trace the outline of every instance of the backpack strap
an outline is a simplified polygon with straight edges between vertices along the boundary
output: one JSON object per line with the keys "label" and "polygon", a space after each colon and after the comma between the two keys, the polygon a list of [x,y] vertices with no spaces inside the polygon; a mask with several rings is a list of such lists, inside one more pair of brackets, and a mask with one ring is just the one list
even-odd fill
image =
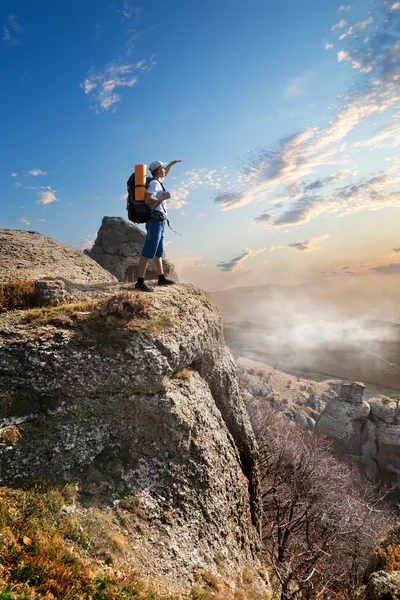
{"label": "backpack strap", "polygon": [[[170,225],[168,218],[165,219],[169,228],[175,233],[181,236],[182,238],[182,234],[179,233],[174,230]],[[156,180],[161,186],[164,192],[166,192],[166,189],[163,184],[160,180]],[[153,210],[162,203],[162,201],[156,205],[152,210]],[[162,209],[164,208],[162,206],[161,209],[165,216],[166,216],[166,212]],[[148,184],[155,179],[153,178],[149,180]]]}

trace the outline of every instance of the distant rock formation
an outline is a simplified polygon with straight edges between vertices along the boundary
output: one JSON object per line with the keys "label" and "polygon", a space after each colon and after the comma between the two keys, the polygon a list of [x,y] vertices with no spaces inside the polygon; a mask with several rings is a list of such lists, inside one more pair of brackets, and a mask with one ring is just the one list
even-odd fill
{"label": "distant rock formation", "polygon": [[[146,235],[143,231],[133,224],[120,217],[109,217],[105,216],[103,220],[93,247],[84,252],[97,262],[105,269],[114,275],[119,281],[126,282],[132,282],[136,280],[138,269],[138,262],[141,255]],[[178,278],[173,265],[165,258],[163,258],[164,273],[177,281]],[[146,274],[146,279],[157,279],[157,272],[153,261],[150,260]]]}
{"label": "distant rock formation", "polygon": [[[258,451],[253,432],[239,391],[234,362],[224,343],[221,318],[210,296],[191,285],[180,285],[168,289],[160,288],[148,298],[153,317],[141,327],[126,328],[114,321],[102,323],[103,317],[80,312],[81,325],[63,327],[60,310],[55,321],[27,322],[25,316],[16,311],[0,315],[0,452],[2,485],[28,485],[43,480],[77,482],[81,501],[111,504],[126,496],[135,497],[154,528],[153,553],[160,572],[175,585],[193,585],[196,568],[217,570],[217,564],[226,564],[232,573],[258,560],[261,545],[260,524],[260,497],[257,465]],[[5,434],[9,427],[19,427],[22,436],[11,443]],[[109,286],[104,286],[103,295],[115,293]],[[125,284],[115,284],[116,292]],[[93,292],[88,285],[86,297]]]}
{"label": "distant rock formation", "polygon": [[26,231],[2,229],[0,233],[0,283],[14,279],[23,280],[38,280],[44,278],[57,276],[76,283],[95,283],[115,282],[116,278],[106,270],[100,267],[99,264],[80,251],[46,236],[33,231]]}
{"label": "distant rock formation", "polygon": [[342,383],[337,396],[328,401],[324,411],[318,421],[316,427],[336,440],[339,448],[343,453],[350,456],[362,465],[369,476],[377,477],[390,485],[400,485],[400,413],[399,402],[383,397],[376,397],[367,402],[363,398],[365,386],[361,383]]}

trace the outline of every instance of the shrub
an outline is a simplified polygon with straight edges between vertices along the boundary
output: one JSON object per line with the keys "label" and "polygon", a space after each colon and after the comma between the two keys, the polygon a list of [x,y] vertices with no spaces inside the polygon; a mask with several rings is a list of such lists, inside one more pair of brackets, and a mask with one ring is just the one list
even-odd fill
{"label": "shrub", "polygon": [[361,585],[364,573],[377,540],[391,523],[389,510],[377,500],[374,489],[361,479],[361,475],[353,468],[337,459],[333,454],[330,442],[317,434],[302,431],[284,416],[276,412],[266,404],[250,406],[252,423],[259,443],[264,519],[262,529],[265,548],[281,587],[281,598],[286,600],[294,598],[352,598],[352,591]]}
{"label": "shrub", "polygon": [[0,435],[8,442],[14,444],[16,444],[18,440],[23,436],[17,426],[12,425],[4,427],[0,431]]}
{"label": "shrub", "polygon": [[135,292],[126,290],[112,296],[103,302],[100,308],[101,315],[107,316],[110,315],[130,320],[134,318],[150,318],[150,300],[148,296]]}
{"label": "shrub", "polygon": [[63,510],[64,501],[63,490],[49,488],[25,490],[2,488],[0,490],[0,559],[1,563],[0,582],[1,587],[0,600],[34,600],[42,599],[73,600],[126,600],[130,599],[145,600],[174,600],[173,596],[154,593],[149,587],[133,570],[121,567],[121,576],[116,578],[111,570],[104,567],[104,556],[111,557],[112,543],[110,517],[106,518],[100,511],[93,508],[68,515]]}
{"label": "shrub", "polygon": [[0,283],[0,308],[9,310],[18,309],[26,309],[35,306],[35,286],[33,281],[9,280],[11,281]]}

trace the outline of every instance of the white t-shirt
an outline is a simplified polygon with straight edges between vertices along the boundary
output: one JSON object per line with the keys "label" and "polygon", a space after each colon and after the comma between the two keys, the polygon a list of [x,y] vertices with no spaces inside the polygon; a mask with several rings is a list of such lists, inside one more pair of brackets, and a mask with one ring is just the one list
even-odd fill
{"label": "white t-shirt", "polygon": [[[157,198],[160,198],[164,192],[162,186],[158,180],[153,179],[150,183],[147,189],[147,193],[151,194]],[[155,210],[163,212],[167,215],[167,212],[166,201],[164,200],[157,206],[152,209]]]}

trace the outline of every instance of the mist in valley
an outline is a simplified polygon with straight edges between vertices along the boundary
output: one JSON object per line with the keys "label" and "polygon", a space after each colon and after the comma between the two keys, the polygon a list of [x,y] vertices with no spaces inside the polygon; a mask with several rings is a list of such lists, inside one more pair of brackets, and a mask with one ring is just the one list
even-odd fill
{"label": "mist in valley", "polygon": [[212,294],[223,315],[226,340],[229,346],[243,356],[270,364],[280,369],[318,379],[332,377],[363,381],[386,390],[400,390],[400,276],[375,275],[333,279],[300,285],[286,286],[275,285],[234,289],[216,292]]}

